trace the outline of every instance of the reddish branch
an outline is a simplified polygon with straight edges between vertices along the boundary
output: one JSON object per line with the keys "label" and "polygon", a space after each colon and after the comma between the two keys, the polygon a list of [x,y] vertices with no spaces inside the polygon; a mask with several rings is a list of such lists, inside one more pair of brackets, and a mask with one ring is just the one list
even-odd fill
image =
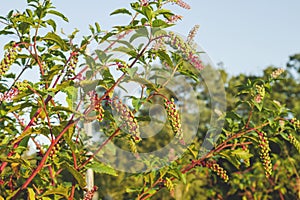
{"label": "reddish branch", "polygon": [[[181,173],[185,174],[189,172],[198,166],[202,166],[203,162],[208,158],[212,156],[216,153],[226,148],[234,146],[241,146],[253,143],[251,142],[247,142],[236,144],[228,144],[228,142],[241,137],[244,136],[244,135],[262,128],[270,124],[267,122],[259,126],[245,130],[233,135],[227,139],[215,148],[201,158],[197,160],[192,160],[191,163],[181,169]],[[149,198],[155,194],[156,193],[147,194],[148,191],[159,185],[164,183],[165,181],[164,179],[160,178],[155,182],[149,188],[139,195],[137,199],[140,200],[145,200]],[[275,121],[279,120],[283,120],[279,117],[275,119]],[[172,176],[171,180],[175,180],[177,178],[173,177]],[[158,191],[162,188],[160,187],[156,190]]]}

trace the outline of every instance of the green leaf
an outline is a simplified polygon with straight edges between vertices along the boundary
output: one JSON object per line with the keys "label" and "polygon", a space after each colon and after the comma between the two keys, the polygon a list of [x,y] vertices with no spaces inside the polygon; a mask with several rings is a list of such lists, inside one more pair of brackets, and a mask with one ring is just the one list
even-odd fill
{"label": "green leaf", "polygon": [[133,57],[137,57],[138,53],[132,49],[127,47],[121,46],[120,47],[114,48],[113,51],[122,52],[127,54]]}
{"label": "green leaf", "polygon": [[47,33],[47,35],[43,37],[43,40],[47,41],[48,40],[53,42],[57,44],[63,51],[67,51],[68,50],[68,46],[66,42],[59,36],[56,34],[52,32],[48,32],[50,33]]}
{"label": "green leaf", "polygon": [[195,159],[196,159],[198,155],[198,151],[194,150],[193,148],[194,146],[193,144],[193,147],[191,146],[188,147],[189,152],[192,154]]}
{"label": "green leaf", "polygon": [[181,174],[180,169],[178,173],[180,177],[180,181],[182,181],[185,185],[187,183],[186,176],[187,175],[182,173]]}
{"label": "green leaf", "polygon": [[90,91],[95,90],[96,86],[99,84],[99,80],[83,80],[78,84],[84,89],[82,90],[86,93]]}
{"label": "green leaf", "polygon": [[180,179],[180,174],[179,174],[177,169],[172,169],[167,172],[167,173],[173,176],[178,179]]}
{"label": "green leaf", "polygon": [[52,188],[46,191],[42,196],[43,197],[51,195],[60,195],[64,197],[66,198],[64,199],[68,199],[69,195],[68,194],[68,190],[63,186],[59,186],[56,188]]}
{"label": "green leaf", "polygon": [[152,10],[150,6],[146,6],[142,7],[142,12],[146,18],[150,21],[152,21],[153,15],[153,14]]}
{"label": "green leaf", "polygon": [[28,194],[28,200],[35,200],[36,198],[35,197],[35,193],[33,189],[31,188],[27,188]]}
{"label": "green leaf", "polygon": [[171,26],[173,25],[169,24],[166,22],[160,19],[157,19],[152,22],[152,27],[157,27],[166,28]]}
{"label": "green leaf", "polygon": [[170,11],[172,10],[164,9],[159,9],[161,10],[156,10],[154,13],[154,15],[155,17],[162,14],[164,15],[169,14],[167,15],[172,15],[174,14]]}
{"label": "green leaf", "polygon": [[125,69],[128,74],[130,77],[130,78],[134,78],[135,75],[138,69],[138,67],[135,67],[131,68],[127,68]]}
{"label": "green leaf", "polygon": [[261,103],[260,101],[259,103],[254,100],[252,100],[253,103],[257,109],[261,112],[263,108],[263,102],[264,101],[263,99]]}
{"label": "green leaf", "polygon": [[153,91],[158,91],[158,89],[156,85],[150,81],[146,79],[138,77],[135,77],[130,80],[133,81],[134,81],[141,84],[146,86],[148,90],[149,89]]}
{"label": "green leaf", "polygon": [[107,56],[105,52],[102,50],[95,50],[95,52],[97,55],[98,60],[102,63],[105,63],[109,57],[110,56]]}
{"label": "green leaf", "polygon": [[153,188],[147,191],[147,193],[151,195],[155,194],[156,192],[157,194],[157,190]]}
{"label": "green leaf", "polygon": [[11,35],[15,34],[15,33],[11,31],[1,30],[0,33],[0,35]]}
{"label": "green leaf", "polygon": [[30,167],[30,163],[29,161],[22,158],[21,158],[19,154],[14,155],[16,156],[10,157],[0,157],[0,161],[3,162],[14,163],[18,163],[22,165],[24,165],[28,167]]}
{"label": "green leaf", "polygon": [[121,14],[127,14],[131,16],[132,16],[131,12],[128,10],[124,8],[120,8],[122,9],[118,9],[114,11],[111,13],[110,14],[110,15]]}
{"label": "green leaf", "polygon": [[19,192],[21,188],[19,188],[15,190],[14,191],[9,193],[9,196],[6,197],[6,200],[10,200],[11,199]]}
{"label": "green leaf", "polygon": [[19,143],[21,141],[26,137],[31,135],[32,134],[38,134],[39,132],[40,131],[36,131],[32,128],[27,129],[24,133],[23,131],[18,137],[17,136],[13,142],[13,144]]}
{"label": "green leaf", "polygon": [[89,25],[89,28],[92,34],[95,34],[95,30],[93,26],[91,25]]}
{"label": "green leaf", "polygon": [[63,14],[59,12],[54,10],[47,11],[49,12],[47,13],[52,14],[62,18],[64,21],[69,22],[68,18],[63,15]]}
{"label": "green leaf", "polygon": [[56,26],[57,28],[56,23],[54,20],[50,19],[45,22],[52,27],[54,32],[56,31]]}
{"label": "green leaf", "polygon": [[231,154],[235,156],[240,160],[242,159],[243,160],[249,160],[252,156],[253,158],[253,154],[252,154],[249,152],[242,149],[235,149],[237,150],[233,150],[232,149]]}
{"label": "green leaf", "polygon": [[132,42],[136,39],[142,37],[147,37],[147,35],[136,33],[131,36],[129,41]]}
{"label": "green leaf", "polygon": [[12,21],[19,22],[23,22],[31,25],[35,24],[33,22],[33,19],[31,18],[29,18],[23,15],[21,15],[12,19],[14,20]]}
{"label": "green leaf", "polygon": [[111,167],[102,163],[98,162],[94,162],[90,164],[86,167],[92,169],[95,173],[104,174],[106,174],[114,176],[118,176],[118,175],[115,170]]}
{"label": "green leaf", "polygon": [[75,178],[79,185],[82,189],[85,188],[86,184],[85,177],[84,179],[83,175],[79,172],[72,166],[68,163],[67,162],[63,162],[61,166],[63,168],[67,169],[67,171],[69,171],[73,176]]}
{"label": "green leaf", "polygon": [[99,34],[101,31],[101,30],[100,26],[98,22],[95,23],[96,30]]}
{"label": "green leaf", "polygon": [[130,193],[139,192],[143,189],[141,188],[126,188],[125,192],[126,190],[126,193]]}
{"label": "green leaf", "polygon": [[145,98],[142,99],[134,97],[135,96],[131,96],[132,101],[132,105],[135,110],[138,111],[142,105],[143,105],[146,100]]}
{"label": "green leaf", "polygon": [[170,66],[172,67],[173,65],[173,63],[169,55],[164,51],[158,51],[158,56],[160,59],[160,60],[165,62]]}
{"label": "green leaf", "polygon": [[72,109],[72,107],[57,106],[55,107],[54,107],[50,110],[55,111],[63,111],[71,113],[80,113]]}
{"label": "green leaf", "polygon": [[228,161],[238,169],[240,168],[240,164],[241,164],[236,156],[235,156],[231,154],[231,150],[225,150],[221,152],[220,151],[219,155],[226,159]]}
{"label": "green leaf", "polygon": [[66,87],[61,89],[63,92],[67,94],[66,99],[66,101],[69,107],[72,108],[73,108],[74,103],[76,103],[73,101],[77,99],[77,88],[76,88],[72,86],[68,86]]}

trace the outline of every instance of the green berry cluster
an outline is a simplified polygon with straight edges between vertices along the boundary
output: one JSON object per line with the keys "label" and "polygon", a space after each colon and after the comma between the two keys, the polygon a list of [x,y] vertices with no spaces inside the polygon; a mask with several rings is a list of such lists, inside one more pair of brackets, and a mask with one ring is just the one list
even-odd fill
{"label": "green berry cluster", "polygon": [[104,117],[104,110],[101,104],[101,103],[100,99],[97,94],[93,94],[91,99],[92,103],[93,106],[94,104],[94,110],[96,111],[97,115],[97,120],[100,122],[102,122]]}
{"label": "green berry cluster", "polygon": [[297,118],[292,118],[294,119],[291,119],[291,123],[292,123],[295,129],[300,129],[300,120],[295,119]]}
{"label": "green berry cluster", "polygon": [[217,175],[223,179],[225,181],[223,182],[228,182],[229,178],[228,174],[227,176],[227,171],[218,164],[213,161],[208,161],[204,163],[201,164],[204,166],[210,169],[214,172],[218,174]]}
{"label": "green berry cluster", "polygon": [[293,145],[297,150],[300,154],[300,143],[294,136],[290,134],[288,137],[290,143],[293,144]]}
{"label": "green berry cluster", "polygon": [[14,63],[16,59],[18,54],[17,51],[17,47],[12,47],[8,49],[4,56],[4,57],[0,63],[0,77],[6,73],[9,69],[10,66]]}
{"label": "green berry cluster", "polygon": [[70,77],[74,75],[75,73],[75,69],[77,65],[78,61],[78,53],[74,52],[72,52],[71,55],[70,61],[69,61],[67,69],[68,69],[68,71],[67,76]]}
{"label": "green berry cluster", "polygon": [[52,149],[49,155],[50,158],[53,159],[57,157],[57,153],[61,150],[61,148],[60,144],[56,144]]}
{"label": "green berry cluster", "polygon": [[134,138],[135,142],[139,142],[141,139],[140,135],[139,126],[136,119],[131,111],[127,106],[128,105],[123,104],[122,101],[117,98],[114,98],[112,102],[112,109],[116,110],[117,114],[120,116],[120,120],[122,123],[121,127],[123,128],[131,134],[132,134],[133,138]]}
{"label": "green berry cluster", "polygon": [[164,106],[167,112],[168,119],[170,122],[170,124],[174,132],[176,137],[177,137],[181,140],[183,140],[183,131],[181,127],[181,121],[179,113],[176,108],[173,97],[171,100],[164,99]]}
{"label": "green berry cluster", "polygon": [[20,92],[25,91],[28,89],[29,84],[27,80],[26,80],[22,81],[23,82],[19,81],[15,83],[15,88],[19,90]]}
{"label": "green berry cluster", "polygon": [[103,105],[97,104],[95,108],[96,111],[98,112],[97,119],[99,122],[102,122],[104,117],[104,110],[102,106]]}
{"label": "green berry cluster", "polygon": [[269,142],[266,136],[266,133],[264,132],[258,132],[259,139],[260,155],[261,160],[263,164],[264,170],[265,168],[265,173],[266,177],[269,177],[272,173],[272,164],[270,156],[270,152],[271,150],[269,146]]}
{"label": "green berry cluster", "polygon": [[95,185],[90,191],[86,192],[85,196],[84,196],[83,200],[92,200],[95,193],[98,189],[97,185],[96,187]]}
{"label": "green berry cluster", "polygon": [[95,106],[95,110],[97,113],[97,120],[100,122],[102,122],[104,117],[104,110],[101,104],[99,103],[98,102]]}

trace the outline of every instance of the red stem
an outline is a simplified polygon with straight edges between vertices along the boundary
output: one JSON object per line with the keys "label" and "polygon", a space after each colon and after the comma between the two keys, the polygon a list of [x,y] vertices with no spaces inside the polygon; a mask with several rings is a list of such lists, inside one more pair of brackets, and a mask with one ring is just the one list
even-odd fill
{"label": "red stem", "polygon": [[70,121],[56,138],[50,145],[47,151],[44,155],[36,169],[34,170],[30,176],[21,187],[19,191],[13,196],[12,200],[16,200],[21,191],[27,188],[27,187],[31,182],[33,179],[40,171],[42,169],[48,158],[50,153],[55,145],[57,144],[60,139],[69,128],[74,124],[78,122],[80,118],[79,118],[74,121],[72,121],[72,118]]}

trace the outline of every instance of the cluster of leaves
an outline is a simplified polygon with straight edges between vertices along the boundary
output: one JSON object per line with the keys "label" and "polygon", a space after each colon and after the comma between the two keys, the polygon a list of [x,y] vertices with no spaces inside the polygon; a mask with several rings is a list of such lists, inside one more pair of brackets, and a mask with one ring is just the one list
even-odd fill
{"label": "cluster of leaves", "polygon": [[[16,39],[7,43],[4,48],[7,52],[1,63],[0,96],[0,199],[92,199],[98,188],[87,186],[85,178],[87,169],[91,169],[97,174],[95,182],[100,189],[99,195],[104,198],[109,195],[117,199],[140,199],[157,198],[162,199],[168,190],[168,197],[195,199],[199,194],[206,194],[202,197],[222,199],[228,197],[258,198],[265,197],[269,198],[299,197],[299,178],[294,151],[299,149],[299,128],[294,117],[299,117],[299,113],[293,113],[283,105],[287,100],[275,96],[281,93],[280,89],[285,87],[279,79],[281,71],[265,73],[266,77],[252,77],[242,80],[232,78],[228,85],[228,113],[218,113],[220,119],[225,121],[221,137],[216,143],[211,144],[214,148],[203,155],[198,153],[204,139],[202,135],[206,130],[210,113],[200,113],[205,115],[200,121],[198,136],[190,146],[184,146],[184,141],[188,136],[189,127],[179,123],[178,109],[182,102],[164,89],[175,76],[184,75],[186,79],[199,93],[197,97],[199,105],[203,106],[203,112],[209,110],[209,95],[198,70],[211,67],[203,64],[192,40],[196,30],[192,30],[186,42],[175,34],[167,31],[179,17],[170,10],[164,8],[166,4],[176,4],[188,10],[189,5],[180,0],[159,0],[147,1],[143,0],[131,3],[131,10],[118,9],[110,15],[125,14],[132,18],[127,26],[116,26],[110,31],[103,31],[98,23],[90,27],[91,34],[84,37],[78,44],[74,42],[77,31],[69,35],[58,34],[56,21],[51,18],[52,14],[65,21],[69,21],[62,13],[58,12],[49,0],[27,0],[29,6],[24,12],[10,11],[6,17],[0,17],[0,23],[5,26],[0,30],[0,35],[15,36]],[[167,102],[169,124],[165,122],[156,137],[142,138],[138,124],[152,124],[148,112],[147,103],[163,105]],[[144,172],[136,174],[129,174],[118,172],[111,166],[100,161],[106,159],[113,163],[130,171],[135,167],[120,162],[118,154],[111,148],[109,153],[106,147],[112,143],[125,150],[131,151],[133,162],[138,159]],[[171,149],[167,158],[150,162],[137,153],[151,152],[163,147],[177,135],[181,140],[178,145],[186,150],[181,157],[176,156],[176,147]],[[128,83],[135,83],[139,89],[139,95],[126,97],[127,106],[121,99],[120,93],[131,89]],[[99,133],[97,141],[90,141],[91,135],[85,133],[85,123],[93,123],[94,132]],[[91,55],[86,55],[87,48],[96,44],[101,47]],[[33,80],[25,80],[26,73],[36,73]],[[191,119],[195,113],[190,108],[186,115]],[[286,104],[291,107],[296,106],[297,96],[295,101]],[[170,163],[160,168],[160,163]],[[241,87],[233,87],[237,81]],[[126,186],[119,181],[129,182]],[[288,144],[292,144],[296,147],[292,149]],[[115,52],[122,54],[121,59]],[[198,186],[204,190],[194,189]],[[186,89],[178,87],[178,91]]]}

